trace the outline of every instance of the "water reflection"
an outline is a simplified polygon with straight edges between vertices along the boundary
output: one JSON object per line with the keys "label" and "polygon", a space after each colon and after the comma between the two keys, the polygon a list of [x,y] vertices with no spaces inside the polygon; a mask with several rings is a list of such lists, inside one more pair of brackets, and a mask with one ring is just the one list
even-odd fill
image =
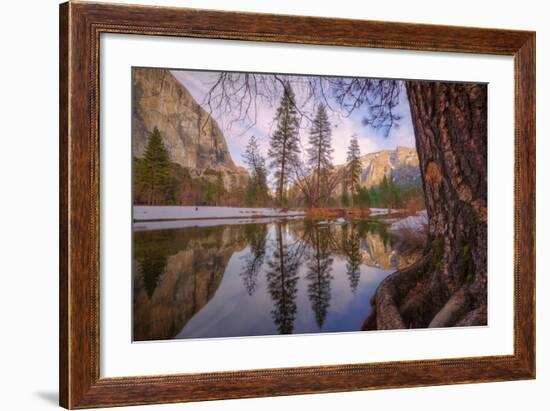
{"label": "water reflection", "polygon": [[414,262],[415,256],[402,256],[394,250],[391,239],[382,224],[366,222],[343,223],[291,220],[252,224],[239,224],[152,231],[134,232],[134,296],[133,301],[134,341],[181,338],[219,337],[343,331],[359,330],[364,319],[370,311],[370,299],[380,281],[396,269]]}
{"label": "water reflection", "polygon": [[330,304],[331,294],[330,284],[333,278],[332,273],[333,260],[330,244],[334,239],[332,231],[328,225],[319,225],[308,221],[305,225],[304,235],[302,238],[306,240],[309,245],[306,265],[307,269],[306,279],[308,283],[308,295],[312,309],[315,314],[315,319],[319,329],[322,329]]}
{"label": "water reflection", "polygon": [[244,233],[247,241],[250,246],[251,252],[243,258],[245,262],[244,266],[242,267],[241,276],[243,279],[244,286],[249,296],[253,294],[256,288],[257,279],[264,262],[266,252],[267,232],[267,224],[248,224],[244,226]]}
{"label": "water reflection", "polygon": [[150,254],[150,255],[147,254],[136,259],[142,275],[143,286],[149,298],[151,298],[157,286],[160,277],[164,272],[167,260],[166,256]]}
{"label": "water reflection", "polygon": [[351,291],[355,293],[359,284],[360,274],[360,266],[362,262],[361,245],[360,236],[358,232],[347,225],[343,228],[342,237],[342,248],[344,251],[346,258],[346,272],[349,282]]}
{"label": "water reflection", "polygon": [[283,229],[287,230],[287,226],[277,222],[275,225],[275,241],[273,248],[272,256],[268,262],[266,272],[267,288],[273,301],[273,308],[271,312],[274,324],[280,334],[292,334],[294,329],[294,322],[297,309],[296,303],[297,283],[299,278],[298,271],[301,261],[301,256],[303,252],[303,243],[295,241],[294,242],[288,241],[293,237],[287,232],[283,234]]}

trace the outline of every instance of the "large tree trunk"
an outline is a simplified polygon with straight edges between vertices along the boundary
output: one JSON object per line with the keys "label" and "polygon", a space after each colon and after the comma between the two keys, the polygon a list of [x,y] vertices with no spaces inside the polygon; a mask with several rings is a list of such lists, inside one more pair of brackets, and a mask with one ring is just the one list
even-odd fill
{"label": "large tree trunk", "polygon": [[487,321],[487,85],[414,81],[406,82],[420,165],[429,223],[428,245],[423,257],[414,265],[391,275],[384,280],[373,298],[373,309],[370,318],[366,320],[364,328],[373,329],[440,327],[459,325],[483,325]]}

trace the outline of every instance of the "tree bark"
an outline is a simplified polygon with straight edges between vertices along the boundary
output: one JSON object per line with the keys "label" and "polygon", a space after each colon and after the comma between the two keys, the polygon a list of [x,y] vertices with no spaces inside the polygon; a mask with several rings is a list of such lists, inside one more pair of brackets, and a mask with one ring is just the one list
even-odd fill
{"label": "tree bark", "polygon": [[[379,287],[373,299],[374,308],[370,318],[364,322],[371,328],[385,329],[392,328],[422,328],[430,326],[481,325],[487,323],[487,85],[481,84],[449,83],[418,81],[407,81],[406,86],[414,129],[429,223],[428,244],[421,262],[412,269],[401,270],[387,277]],[[394,285],[398,278],[400,287]]]}

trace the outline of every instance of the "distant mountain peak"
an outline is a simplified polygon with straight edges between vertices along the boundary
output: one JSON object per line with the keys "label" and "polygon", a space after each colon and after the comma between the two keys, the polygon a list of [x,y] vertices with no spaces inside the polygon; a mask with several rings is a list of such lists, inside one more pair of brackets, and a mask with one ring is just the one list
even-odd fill
{"label": "distant mountain peak", "polygon": [[[418,155],[416,149],[402,146],[398,146],[394,149],[388,149],[366,154],[360,157],[362,165],[361,182],[361,186],[368,188],[380,184],[385,176],[388,178],[392,177],[397,184],[406,185],[420,185],[420,175]],[[345,165],[339,165],[338,169]]]}

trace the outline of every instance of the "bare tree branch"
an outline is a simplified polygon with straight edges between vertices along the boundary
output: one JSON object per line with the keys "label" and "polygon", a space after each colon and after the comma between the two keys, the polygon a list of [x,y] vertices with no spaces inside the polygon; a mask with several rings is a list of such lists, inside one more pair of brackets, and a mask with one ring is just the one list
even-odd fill
{"label": "bare tree branch", "polygon": [[346,116],[362,109],[363,124],[384,131],[384,136],[388,135],[392,127],[397,126],[402,117],[394,111],[400,101],[400,94],[403,88],[403,81],[398,80],[319,76],[298,76],[275,74],[232,73],[220,72],[207,93],[204,104],[209,108],[210,113],[215,113],[224,117],[230,117],[228,128],[237,122],[244,126],[245,132],[255,125],[258,119],[258,108],[261,102],[274,106],[283,94],[288,83],[296,92],[297,100],[292,102],[300,117],[300,123],[305,122],[301,127],[308,127],[312,120],[311,112],[317,104],[322,103],[332,112],[344,111]]}

